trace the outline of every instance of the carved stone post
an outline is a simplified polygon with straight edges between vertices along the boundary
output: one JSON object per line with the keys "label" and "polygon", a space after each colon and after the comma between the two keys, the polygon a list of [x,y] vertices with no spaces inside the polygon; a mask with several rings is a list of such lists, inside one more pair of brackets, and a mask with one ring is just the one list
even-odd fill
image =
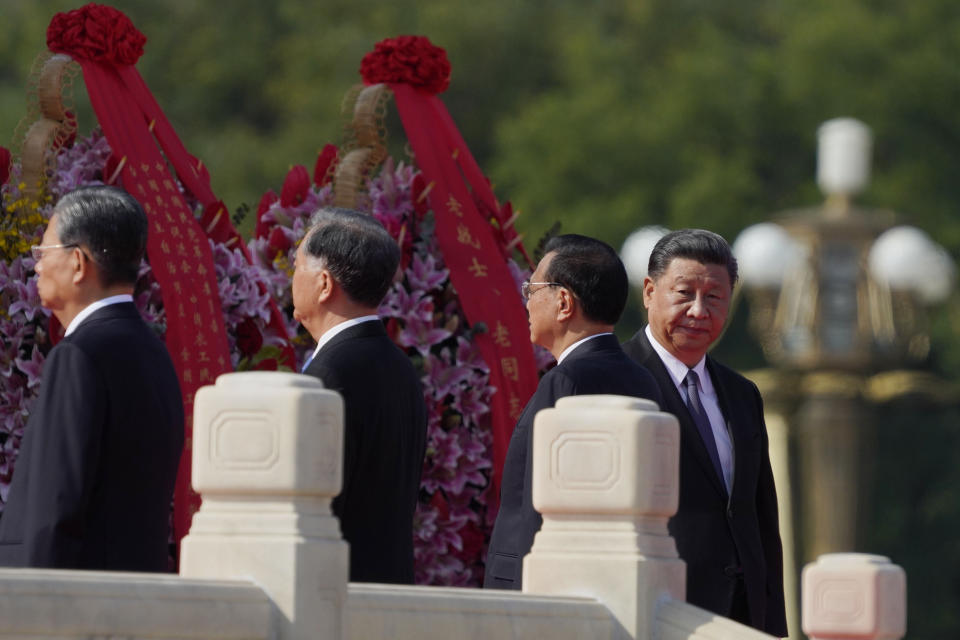
{"label": "carved stone post", "polygon": [[657,601],[664,596],[679,600],[685,599],[685,566],[678,556],[674,541],[667,531],[667,519],[677,511],[678,496],[679,427],[675,417],[662,412],[650,401],[618,396],[572,396],[559,400],[555,408],[542,411],[535,417],[533,441],[533,504],[543,516],[543,525],[524,561],[523,592],[596,597],[606,604],[630,638],[650,638]]}
{"label": "carved stone post", "polygon": [[330,500],[340,492],[342,471],[343,405],[339,394],[324,389],[317,379],[297,374],[252,372],[221,375],[214,386],[200,388],[195,397],[193,459],[193,486],[204,498],[200,510],[195,514],[189,534],[182,540],[181,575],[208,578],[251,578],[264,588],[275,604],[280,640],[319,639],[339,640],[344,637],[342,621],[348,583],[348,548],[330,511]]}
{"label": "carved stone post", "polygon": [[802,574],[802,598],[803,602],[802,621],[803,630],[812,640],[830,640],[842,638],[848,640],[896,640],[903,637],[906,631],[906,575],[902,568],[891,563],[887,557],[865,554],[842,553],[821,555],[817,561],[806,566]]}

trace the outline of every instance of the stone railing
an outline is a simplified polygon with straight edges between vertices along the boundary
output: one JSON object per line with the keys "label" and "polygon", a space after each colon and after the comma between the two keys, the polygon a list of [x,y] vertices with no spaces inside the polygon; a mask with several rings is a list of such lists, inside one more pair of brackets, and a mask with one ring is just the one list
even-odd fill
{"label": "stone railing", "polygon": [[[195,401],[193,478],[204,502],[182,547],[181,576],[0,569],[0,638],[121,636],[130,638],[315,639],[408,638],[417,640],[471,638],[636,638],[721,640],[771,637],[683,602],[685,571],[665,524],[677,505],[678,430],[675,419],[643,400],[606,396],[569,397],[537,415],[534,432],[534,501],[545,521],[524,564],[523,592],[347,583],[347,549],[328,505],[340,488],[343,410],[341,398],[309,377],[294,374],[246,373],[225,375],[198,393]],[[905,575],[882,557],[848,554],[824,556],[804,571],[804,629],[812,638],[899,638],[905,633]]]}

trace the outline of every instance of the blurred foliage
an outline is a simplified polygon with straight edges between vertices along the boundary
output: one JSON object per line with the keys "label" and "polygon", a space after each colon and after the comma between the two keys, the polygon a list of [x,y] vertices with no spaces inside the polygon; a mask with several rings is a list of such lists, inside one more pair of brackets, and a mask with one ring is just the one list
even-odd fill
{"label": "blurred foliage", "polygon": [[[420,0],[234,1],[228,4],[187,0],[119,0],[115,2],[148,37],[146,53],[137,66],[190,150],[210,167],[216,192],[233,211],[245,203],[255,206],[264,189],[278,188],[291,163],[311,164],[322,144],[341,138],[341,97],[358,80],[360,59],[381,38],[407,33],[425,34],[447,50],[453,67],[453,83],[443,99],[502,198],[512,200],[529,247],[558,220],[564,232],[585,232],[619,246],[631,229],[648,224],[710,227],[732,240],[744,227],[784,209],[815,204],[821,200],[814,181],[817,125],[835,116],[856,116],[874,132],[873,180],[861,203],[898,211],[902,221],[924,228],[957,259],[960,255],[960,112],[960,5],[953,0],[728,0],[598,0],[586,3],[575,0]],[[960,447],[955,416],[926,425],[930,437],[913,436],[915,424],[887,428],[903,464],[889,462],[904,483],[884,483],[877,496],[889,507],[877,524],[877,541],[911,572],[911,637],[943,637],[957,631],[956,613],[949,613],[960,573],[955,563],[935,561],[940,546],[909,547],[920,540],[952,541],[960,522],[960,499],[951,467]],[[6,145],[24,111],[26,79],[32,59],[44,48],[46,26],[53,14],[81,4],[62,0],[3,0],[0,9],[0,142]],[[956,296],[934,317],[931,368],[952,379],[960,378],[960,305]],[[721,357],[742,368],[761,364],[740,310],[720,349]],[[642,321],[635,308],[625,318],[624,336]],[[80,108],[81,131],[92,127],[89,108]],[[938,459],[916,474],[912,468],[927,457]]]}
{"label": "blurred foliage", "polygon": [[960,468],[957,464],[957,452],[960,448],[960,409],[956,405],[938,406],[921,397],[904,397],[879,406],[875,414],[884,416],[871,435],[875,440],[874,478],[872,510],[859,537],[864,551],[885,555],[906,569],[908,585],[908,638],[933,640],[956,636],[960,625],[960,610],[953,603],[960,601],[960,540],[957,536]]}

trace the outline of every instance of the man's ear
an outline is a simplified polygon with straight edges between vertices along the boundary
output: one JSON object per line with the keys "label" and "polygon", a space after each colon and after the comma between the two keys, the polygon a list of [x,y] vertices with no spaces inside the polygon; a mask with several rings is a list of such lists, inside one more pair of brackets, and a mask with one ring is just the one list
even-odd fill
{"label": "man's ear", "polygon": [[72,263],[72,267],[74,270],[72,281],[75,284],[79,284],[92,278],[98,278],[96,265],[93,264],[79,247],[74,247],[71,255]]}
{"label": "man's ear", "polygon": [[655,283],[651,277],[648,276],[644,278],[642,293],[643,303],[645,309],[649,309],[655,287]]}
{"label": "man's ear", "polygon": [[319,303],[327,303],[333,295],[336,287],[336,283],[328,269],[325,268],[320,271],[317,295]]}
{"label": "man's ear", "polygon": [[569,321],[574,315],[577,303],[575,296],[565,287],[559,287],[559,294],[557,297],[557,321],[562,322]]}

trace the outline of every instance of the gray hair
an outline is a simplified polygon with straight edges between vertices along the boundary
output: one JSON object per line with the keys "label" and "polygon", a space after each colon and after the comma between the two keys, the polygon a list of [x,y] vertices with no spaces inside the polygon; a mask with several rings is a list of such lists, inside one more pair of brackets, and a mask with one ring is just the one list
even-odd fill
{"label": "gray hair", "polygon": [[91,258],[99,268],[101,284],[107,286],[120,283],[131,284],[136,282],[141,262],[146,250],[148,231],[147,217],[137,200],[123,189],[104,185],[92,185],[79,188],[63,196],[56,205],[54,213],[57,217],[57,231],[61,243],[78,246],[87,250]]}
{"label": "gray hair", "polygon": [[327,269],[351,300],[368,307],[377,307],[392,284],[400,259],[400,249],[384,227],[374,217],[350,209],[335,207],[325,207],[316,212],[311,219],[311,225],[303,241],[304,255],[316,261],[316,266]]}

